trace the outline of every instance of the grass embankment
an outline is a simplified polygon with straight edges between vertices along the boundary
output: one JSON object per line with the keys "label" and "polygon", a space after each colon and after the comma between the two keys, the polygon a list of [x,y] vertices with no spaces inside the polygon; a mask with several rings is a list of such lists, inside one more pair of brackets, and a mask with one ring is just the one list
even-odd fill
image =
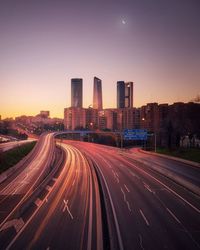
{"label": "grass embankment", "polygon": [[200,163],[200,149],[196,148],[179,149],[175,150],[171,150],[158,148],[157,151],[157,153],[165,154],[168,155],[184,159]]}
{"label": "grass embankment", "polygon": [[16,164],[23,158],[32,150],[36,143],[35,141],[19,146],[18,146],[12,149],[5,152],[0,153],[0,174],[9,168],[15,165]]}

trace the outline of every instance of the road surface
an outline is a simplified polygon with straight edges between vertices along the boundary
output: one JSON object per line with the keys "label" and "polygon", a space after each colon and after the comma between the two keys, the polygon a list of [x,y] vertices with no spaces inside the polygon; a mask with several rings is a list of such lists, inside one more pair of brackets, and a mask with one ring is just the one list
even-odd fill
{"label": "road surface", "polygon": [[38,186],[42,181],[49,173],[54,156],[55,145],[54,138],[54,134],[44,134],[40,139],[36,145],[31,153],[20,164],[20,168],[19,168],[5,180],[0,184],[0,249],[3,242],[1,239],[5,237],[5,231],[11,227],[8,226],[14,224],[12,225],[21,227],[23,224],[23,220],[15,220],[15,217],[19,214],[19,210],[21,206],[34,192]]}
{"label": "road surface", "polygon": [[[129,152],[106,146],[76,141],[66,141],[58,144],[64,149],[63,165],[61,169],[55,173],[41,191],[35,194],[31,202],[17,220],[7,221],[0,228],[0,248],[15,249],[99,249],[125,249],[129,250],[136,249],[200,249],[200,198],[182,185],[157,170],[161,168],[175,176],[179,176],[182,180],[192,184],[199,189],[199,169],[174,161],[154,156],[150,156],[138,151]],[[19,195],[27,192],[27,188],[21,188],[14,180],[10,186],[7,182],[5,189],[9,192],[3,195],[12,197],[16,189]],[[38,163],[42,159],[46,146],[38,149]],[[40,174],[42,166],[29,181],[33,185]],[[42,145],[49,145],[52,135],[44,137]],[[22,170],[20,182],[27,177]],[[32,164],[31,169],[27,167],[23,170],[34,169]],[[1,205],[1,209],[6,208]],[[11,200],[7,203],[12,204]]]}
{"label": "road surface", "polygon": [[61,173],[57,177],[53,178],[51,182],[48,186],[49,193],[44,197],[43,196],[39,197],[35,200],[35,205],[37,209],[24,226],[22,230],[17,235],[9,245],[9,249],[23,249],[25,245],[27,249],[91,249],[101,250],[103,249],[102,228],[100,200],[97,180],[94,171],[90,166],[86,158],[74,147],[63,145],[63,147],[67,156]]}
{"label": "road surface", "polygon": [[[195,181],[198,186],[200,181],[195,177],[200,174],[198,169],[194,169],[174,161],[159,158],[155,156],[151,156],[148,161],[148,156],[138,152],[138,155],[125,153],[113,148],[90,143],[72,142],[71,140],[70,144],[76,147],[90,157],[98,169],[103,179],[102,183],[108,187],[104,189],[105,194],[109,192],[114,211],[109,212],[116,214],[115,226],[119,228],[118,233],[116,229],[116,233],[118,240],[118,249],[200,249],[200,201],[198,197],[179,185],[152,170],[140,161],[137,161],[137,158],[144,159],[146,163],[150,164],[157,163],[164,165],[169,169],[173,166],[180,171],[183,166],[184,177],[188,175],[184,173],[189,173],[190,179]],[[113,210],[108,203],[107,209]]]}

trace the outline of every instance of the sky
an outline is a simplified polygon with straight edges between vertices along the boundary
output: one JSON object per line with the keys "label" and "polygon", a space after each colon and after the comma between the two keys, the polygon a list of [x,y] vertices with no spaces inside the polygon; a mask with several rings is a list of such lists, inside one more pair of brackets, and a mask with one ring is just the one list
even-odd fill
{"label": "sky", "polygon": [[0,0],[0,114],[3,118],[24,115],[36,115],[42,110],[49,110],[51,117],[59,117],[63,118],[64,108],[70,106],[71,78],[83,78],[83,104],[86,108],[92,103],[93,85],[93,77],[102,78],[103,104],[104,108],[116,108],[116,82],[121,80],[134,82],[134,106],[139,107],[149,102],[170,103],[181,101],[188,102],[200,93],[200,0],[194,0],[74,0]]}

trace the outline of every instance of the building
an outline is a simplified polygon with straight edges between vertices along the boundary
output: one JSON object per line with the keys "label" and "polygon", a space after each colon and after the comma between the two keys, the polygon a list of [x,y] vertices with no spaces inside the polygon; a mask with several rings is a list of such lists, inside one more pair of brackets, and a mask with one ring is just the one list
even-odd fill
{"label": "building", "polygon": [[50,111],[40,111],[40,115],[39,113],[40,117],[44,118],[48,118],[50,115]]}
{"label": "building", "polygon": [[103,109],[102,98],[102,82],[99,78],[95,77],[94,78],[93,94],[93,108],[96,109],[101,110]]}
{"label": "building", "polygon": [[112,131],[118,130],[117,129],[117,114],[116,109],[105,109],[98,112],[98,128],[101,130],[108,129]]}
{"label": "building", "polygon": [[132,108],[133,106],[133,82],[126,82],[125,85],[125,108]]}
{"label": "building", "polygon": [[80,78],[75,78],[71,79],[71,107],[78,108],[82,108],[83,104],[82,106],[83,97],[82,99],[83,93],[82,87],[83,83],[83,80]]}
{"label": "building", "polygon": [[141,107],[140,112],[140,126],[142,129],[146,129],[150,132],[154,132],[158,131],[159,125],[159,108],[158,103],[148,103],[148,104]]}
{"label": "building", "polygon": [[98,110],[96,109],[94,109],[90,107],[87,109],[86,110],[86,129],[93,130],[98,129]]}
{"label": "building", "polygon": [[116,109],[115,111],[117,114],[117,130],[122,131],[120,130],[127,129],[131,129],[136,128],[136,122],[135,124],[136,118],[135,119],[136,113],[136,109],[134,108],[124,108],[122,109]]}
{"label": "building", "polygon": [[117,108],[132,108],[133,106],[133,82],[126,82],[126,83],[123,81],[118,81],[117,84]]}
{"label": "building", "polygon": [[68,130],[77,130],[82,129],[86,127],[86,109],[82,108],[71,107],[69,108],[65,108],[64,111],[64,128]]}
{"label": "building", "polygon": [[118,110],[120,108],[125,108],[125,82],[123,81],[118,81],[117,84],[117,106]]}

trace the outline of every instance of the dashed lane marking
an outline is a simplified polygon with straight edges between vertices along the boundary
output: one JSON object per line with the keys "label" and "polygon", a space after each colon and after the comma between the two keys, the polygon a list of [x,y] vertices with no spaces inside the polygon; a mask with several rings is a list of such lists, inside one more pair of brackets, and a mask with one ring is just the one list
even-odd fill
{"label": "dashed lane marking", "polygon": [[147,225],[147,226],[151,226],[150,225],[146,217],[141,209],[139,210],[141,215],[142,215],[142,217]]}

